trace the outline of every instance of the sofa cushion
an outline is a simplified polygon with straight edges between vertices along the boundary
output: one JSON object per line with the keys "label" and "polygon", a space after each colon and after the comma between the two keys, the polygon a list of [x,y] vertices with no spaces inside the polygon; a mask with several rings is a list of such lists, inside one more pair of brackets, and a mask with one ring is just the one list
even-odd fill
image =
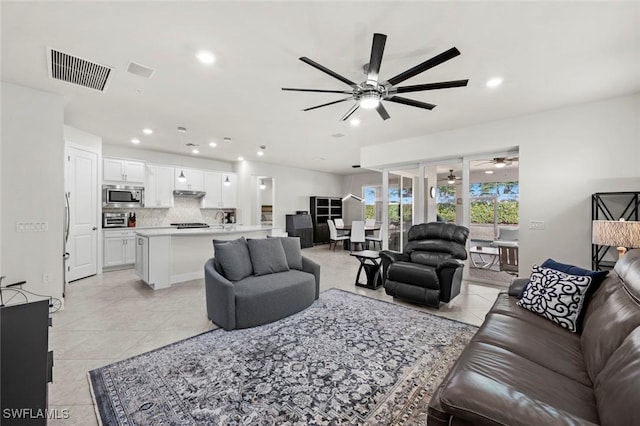
{"label": "sofa cushion", "polygon": [[267,236],[270,238],[278,239],[281,241],[285,254],[288,266],[291,269],[303,270],[302,254],[301,250],[300,237],[275,237]]}
{"label": "sofa cushion", "polygon": [[316,296],[316,284],[314,275],[306,272],[295,270],[260,276],[250,276],[235,284],[236,322],[238,328],[246,328],[278,320],[300,311],[312,304]]}
{"label": "sofa cushion", "polygon": [[251,239],[247,241],[253,269],[255,275],[258,276],[280,272],[288,271],[289,269],[284,249],[280,239],[259,238],[261,239]]}
{"label": "sofa cushion", "polygon": [[399,261],[401,262],[393,262],[389,267],[387,275],[387,279],[420,287],[438,290],[440,288],[438,278],[434,268],[416,263]]}
{"label": "sofa cushion", "polygon": [[582,348],[588,373],[594,381],[607,362],[610,356],[615,352],[632,330],[640,326],[640,309],[637,302],[630,295],[630,291],[626,287],[626,283],[622,282],[614,271],[605,279],[593,296],[585,314],[583,331],[581,337]]}
{"label": "sofa cushion", "polygon": [[465,349],[456,363],[443,382],[440,397],[440,403],[445,410],[461,420],[474,424],[526,425],[569,424],[599,423],[595,399],[591,388],[505,349],[482,342],[472,341]]}
{"label": "sofa cushion", "polygon": [[[586,371],[579,336],[555,325],[547,320],[536,315],[534,317],[535,321],[529,321],[516,316],[511,316],[498,313],[488,313],[484,322],[472,340],[487,343],[507,350],[587,386],[591,387],[592,383]],[[532,313],[518,308],[518,312],[531,314]],[[540,326],[542,324],[550,327]]]}
{"label": "sofa cushion", "polygon": [[640,389],[640,327],[634,330],[611,356],[602,370],[598,375],[595,382],[594,391],[598,407],[599,416],[602,424],[640,425],[640,404],[638,404],[638,393]]}
{"label": "sofa cushion", "polygon": [[539,314],[548,319],[573,332],[577,332],[579,328],[578,320],[587,296],[587,292],[593,281],[591,277],[587,276],[570,275],[553,269],[545,268],[534,265],[532,271],[529,282],[517,304],[526,309]]}
{"label": "sofa cushion", "polygon": [[220,266],[225,277],[231,281],[238,281],[248,276],[253,274],[253,269],[248,247],[245,238],[243,237],[238,239],[229,241],[217,240],[213,240],[214,249],[214,253],[216,261]]}

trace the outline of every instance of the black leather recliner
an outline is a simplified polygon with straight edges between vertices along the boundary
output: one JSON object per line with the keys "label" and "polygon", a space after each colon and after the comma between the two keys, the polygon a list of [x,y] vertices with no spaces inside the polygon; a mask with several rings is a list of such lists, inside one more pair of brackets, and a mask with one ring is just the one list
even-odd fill
{"label": "black leather recliner", "polygon": [[389,295],[428,306],[439,307],[440,302],[447,303],[459,294],[462,280],[463,262],[467,257],[466,244],[469,233],[468,228],[452,224],[432,222],[412,226],[408,232],[408,241],[402,253],[386,250],[380,252],[382,263],[385,292]]}

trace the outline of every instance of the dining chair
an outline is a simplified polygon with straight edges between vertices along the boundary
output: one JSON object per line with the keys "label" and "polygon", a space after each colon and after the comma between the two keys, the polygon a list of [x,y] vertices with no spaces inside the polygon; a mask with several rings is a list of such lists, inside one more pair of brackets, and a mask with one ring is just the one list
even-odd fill
{"label": "dining chair", "polygon": [[380,230],[374,231],[373,235],[366,236],[367,245],[369,245],[369,243],[373,243],[373,247],[375,250],[375,244],[378,243],[381,251],[382,249],[382,245],[383,237],[384,233],[382,228],[378,229]]}
{"label": "dining chair", "polygon": [[342,218],[335,218],[334,220],[333,218],[336,227],[340,228],[344,227],[344,222]]}
{"label": "dining chair", "polygon": [[330,242],[329,246],[330,250],[332,242],[334,245],[333,250],[335,251],[336,246],[338,241],[342,241],[350,239],[349,238],[349,236],[343,235],[338,235],[336,227],[333,221],[334,220],[328,220],[327,223],[329,228],[330,238]]}
{"label": "dining chair", "polygon": [[374,227],[376,223],[376,220],[372,218],[373,219],[366,219],[365,222],[365,227]]}
{"label": "dining chair", "polygon": [[365,235],[365,221],[353,221],[351,226],[350,241],[350,250],[353,251],[354,245],[359,244],[362,250],[364,248],[364,243],[366,242]]}

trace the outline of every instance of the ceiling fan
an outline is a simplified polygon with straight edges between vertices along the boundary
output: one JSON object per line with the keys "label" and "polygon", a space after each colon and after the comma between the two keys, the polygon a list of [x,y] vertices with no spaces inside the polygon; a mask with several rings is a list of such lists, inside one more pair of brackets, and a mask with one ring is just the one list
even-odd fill
{"label": "ceiling fan", "polygon": [[460,177],[455,176],[453,172],[453,169],[448,170],[450,171],[449,175],[445,178],[437,179],[440,181],[445,181],[449,184],[452,185],[456,183],[456,181],[463,179]]}
{"label": "ceiling fan", "polygon": [[350,86],[351,90],[335,90],[284,88],[282,90],[291,91],[348,94],[348,97],[327,103],[304,109],[303,111],[308,111],[322,107],[352,100],[357,101],[342,117],[339,121],[346,121],[360,106],[364,109],[375,109],[384,121],[391,118],[381,101],[386,101],[431,110],[437,105],[397,96],[397,94],[430,90],[460,87],[467,86],[468,80],[458,80],[423,84],[399,87],[397,85],[425,71],[460,55],[460,51],[454,47],[415,66],[385,81],[379,80],[379,73],[387,36],[383,34],[374,33],[369,64],[365,65],[367,77],[363,83],[356,83],[341,75],[321,65],[306,57],[298,58],[302,61],[313,67]]}
{"label": "ceiling fan", "polygon": [[479,164],[492,164],[497,168],[502,168],[512,164],[513,162],[517,162],[519,157],[515,156],[513,157],[496,157],[491,160]]}

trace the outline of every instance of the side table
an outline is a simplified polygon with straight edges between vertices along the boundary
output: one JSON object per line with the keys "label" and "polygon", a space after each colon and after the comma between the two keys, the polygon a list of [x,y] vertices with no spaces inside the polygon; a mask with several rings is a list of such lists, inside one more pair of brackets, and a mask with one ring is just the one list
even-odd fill
{"label": "side table", "polygon": [[[379,253],[378,251],[368,250],[356,251],[350,253],[350,255],[355,257],[359,260],[360,264],[356,278],[355,285],[375,290],[382,285],[382,278],[380,275],[380,271],[381,265]],[[360,281],[360,275],[363,269],[365,271],[367,282],[362,284]]]}

